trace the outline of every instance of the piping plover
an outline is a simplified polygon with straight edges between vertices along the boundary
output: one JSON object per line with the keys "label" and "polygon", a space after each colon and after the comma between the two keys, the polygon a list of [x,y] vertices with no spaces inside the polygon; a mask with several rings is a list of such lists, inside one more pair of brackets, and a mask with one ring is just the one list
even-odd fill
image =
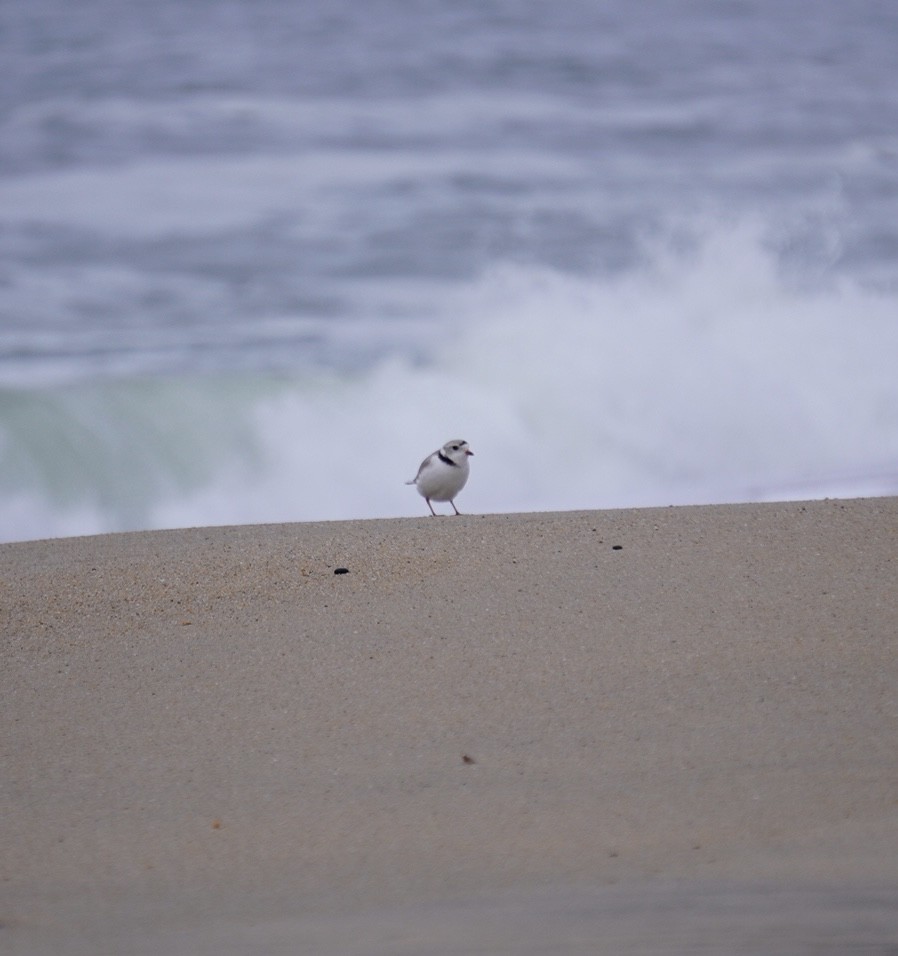
{"label": "piping plover", "polygon": [[419,493],[425,498],[433,516],[437,516],[430,501],[449,501],[457,516],[459,513],[453,500],[466,484],[469,474],[469,466],[468,457],[473,454],[465,440],[452,440],[426,458],[421,464],[415,479],[406,483],[415,485]]}

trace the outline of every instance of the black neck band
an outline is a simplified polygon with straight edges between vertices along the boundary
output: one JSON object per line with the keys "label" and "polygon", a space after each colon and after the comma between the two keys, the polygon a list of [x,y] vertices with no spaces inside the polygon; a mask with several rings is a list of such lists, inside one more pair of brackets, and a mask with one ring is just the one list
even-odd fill
{"label": "black neck band", "polygon": [[438,458],[443,462],[451,466],[459,467],[457,463],[451,460],[448,456],[444,455],[442,451],[438,451]]}

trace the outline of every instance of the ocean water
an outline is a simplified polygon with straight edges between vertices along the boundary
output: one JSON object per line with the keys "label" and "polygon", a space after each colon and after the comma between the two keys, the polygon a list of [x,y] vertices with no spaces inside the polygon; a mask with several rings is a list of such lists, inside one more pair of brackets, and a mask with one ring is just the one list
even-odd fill
{"label": "ocean water", "polygon": [[425,504],[405,483],[425,455],[451,437],[467,438],[476,453],[462,511],[524,511],[898,493],[898,6],[891,0],[671,0],[546,3],[541,0],[153,0],[9,0],[0,11],[0,540],[206,524],[426,515]]}

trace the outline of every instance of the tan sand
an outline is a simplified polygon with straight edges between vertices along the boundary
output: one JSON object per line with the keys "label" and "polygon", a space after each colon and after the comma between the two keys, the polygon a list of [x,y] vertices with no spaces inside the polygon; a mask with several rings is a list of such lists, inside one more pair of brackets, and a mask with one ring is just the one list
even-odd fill
{"label": "tan sand", "polygon": [[783,932],[802,945],[809,934],[885,954],[898,940],[898,816],[898,497],[868,500],[237,527],[103,536],[0,546],[2,870],[0,874],[0,951],[18,954],[593,952],[689,952],[716,933],[751,952],[785,952]]}

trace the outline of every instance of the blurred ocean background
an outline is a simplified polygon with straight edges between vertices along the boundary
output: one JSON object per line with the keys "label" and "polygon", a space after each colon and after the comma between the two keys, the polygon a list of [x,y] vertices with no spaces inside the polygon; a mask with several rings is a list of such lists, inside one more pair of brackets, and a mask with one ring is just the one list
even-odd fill
{"label": "blurred ocean background", "polygon": [[464,437],[476,452],[461,511],[523,511],[898,493],[898,2],[887,0],[324,0],[3,0],[0,17],[0,541],[174,526],[428,514],[424,502],[406,485],[423,457],[449,438]]}

